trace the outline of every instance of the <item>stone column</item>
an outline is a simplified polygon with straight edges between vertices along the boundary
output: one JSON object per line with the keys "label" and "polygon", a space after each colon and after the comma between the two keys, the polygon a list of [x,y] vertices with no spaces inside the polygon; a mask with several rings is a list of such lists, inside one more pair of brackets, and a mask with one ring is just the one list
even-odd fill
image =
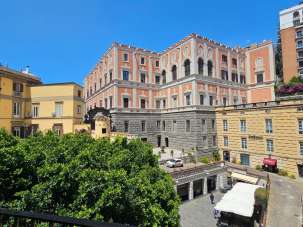
{"label": "stone column", "polygon": [[197,85],[196,80],[193,80],[192,83],[192,105],[197,105]]}
{"label": "stone column", "polygon": [[193,186],[193,182],[192,180],[189,184],[189,197],[188,195],[190,201],[191,200],[194,198]]}
{"label": "stone column", "polygon": [[203,180],[203,195],[206,195],[207,193],[207,178],[206,176]]}
{"label": "stone column", "polygon": [[228,80],[231,81],[231,54],[229,49],[228,53],[228,57],[227,55],[228,59],[228,63],[227,61],[228,65],[227,63],[228,71]]}
{"label": "stone column", "polygon": [[113,79],[119,79],[119,75],[118,64],[118,49],[116,45],[114,48],[114,57],[113,55],[114,61],[113,75]]}
{"label": "stone column", "polygon": [[221,179],[221,175],[217,175],[216,178],[216,190],[218,190],[223,187],[221,185],[222,180]]}

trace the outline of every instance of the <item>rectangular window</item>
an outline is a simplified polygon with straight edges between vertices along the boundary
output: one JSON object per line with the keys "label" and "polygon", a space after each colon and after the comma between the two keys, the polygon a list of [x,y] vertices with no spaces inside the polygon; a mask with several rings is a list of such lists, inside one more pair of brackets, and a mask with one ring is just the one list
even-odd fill
{"label": "rectangular window", "polygon": [[236,105],[238,104],[238,97],[235,96],[233,99],[233,104]]}
{"label": "rectangular window", "polygon": [[123,80],[128,81],[129,79],[129,71],[125,70],[123,70]]}
{"label": "rectangular window", "polygon": [[225,140],[223,142],[225,147],[228,147],[228,137],[226,136],[225,135],[223,140]]}
{"label": "rectangular window", "polygon": [[155,64],[157,68],[158,66],[159,68],[159,61],[157,60]]}
{"label": "rectangular window", "polygon": [[124,53],[123,56],[123,61],[126,61],[127,63],[128,59],[128,53]]}
{"label": "rectangular window", "polygon": [[21,96],[21,94],[23,91],[23,84],[21,83],[13,83],[13,88],[14,96]]}
{"label": "rectangular window", "polygon": [[242,84],[246,84],[246,82],[245,75],[240,75],[240,83]]}
{"label": "rectangular window", "polygon": [[140,73],[140,79],[141,83],[146,83],[146,74],[144,73]]}
{"label": "rectangular window", "polygon": [[146,131],[146,121],[141,121],[141,131],[144,132]]}
{"label": "rectangular window", "polygon": [[185,94],[186,104],[187,105],[191,105],[191,96],[192,95],[188,94],[186,96]]}
{"label": "rectangular window", "polygon": [[266,129],[266,133],[273,133],[272,123],[272,119],[266,119],[265,121]]}
{"label": "rectangular window", "polygon": [[103,107],[103,101],[101,100],[99,100],[99,107]]}
{"label": "rectangular window", "polygon": [[157,129],[160,130],[160,125],[161,121],[159,120],[157,120],[156,125]]}
{"label": "rectangular window", "polygon": [[106,128],[102,128],[102,134],[106,134]]}
{"label": "rectangular window", "polygon": [[297,41],[297,48],[302,48],[303,46],[303,41],[302,40],[298,40],[300,41]]}
{"label": "rectangular window", "polygon": [[303,121],[301,118],[299,121],[298,119],[298,124],[299,134],[303,134]]}
{"label": "rectangular window", "polygon": [[267,152],[272,153],[274,149],[273,146],[273,140],[271,139],[267,139],[266,142],[267,148]]}
{"label": "rectangular window", "polygon": [[215,146],[216,146],[216,136],[214,134],[212,137],[212,145]]}
{"label": "rectangular window", "polygon": [[227,56],[226,55],[222,55],[222,61],[223,63],[227,63]]}
{"label": "rectangular window", "polygon": [[240,159],[241,165],[244,165],[249,166],[250,165],[250,161],[249,156],[248,154],[240,154]]}
{"label": "rectangular window", "polygon": [[21,128],[19,127],[13,127],[13,134],[14,136],[21,137]]}
{"label": "rectangular window", "polygon": [[263,73],[258,73],[257,76],[257,83],[263,83]]}
{"label": "rectangular window", "polygon": [[160,100],[156,100],[156,108],[159,109],[160,109]]}
{"label": "rectangular window", "polygon": [[200,105],[204,105],[204,95],[200,95]]}
{"label": "rectangular window", "polygon": [[203,146],[206,146],[207,144],[207,136],[202,136],[202,142]]}
{"label": "rectangular window", "polygon": [[242,132],[246,132],[246,120],[240,120],[240,131]]}
{"label": "rectangular window", "polygon": [[159,109],[160,109],[160,100],[156,100],[156,108]]}
{"label": "rectangular window", "polygon": [[228,71],[224,70],[221,70],[221,79],[224,80],[228,80]]}
{"label": "rectangular window", "polygon": [[124,99],[123,97],[123,107],[125,108],[129,108],[129,99],[125,97]]}
{"label": "rectangular window", "polygon": [[227,104],[227,98],[225,97],[224,96],[222,102],[223,100],[223,106],[227,106],[228,102]]}
{"label": "rectangular window", "polygon": [[146,103],[145,99],[141,99],[140,104],[141,102],[141,108],[144,109],[146,108]]}
{"label": "rectangular window", "polygon": [[165,131],[166,130],[166,126],[165,121],[162,121],[162,131]]}
{"label": "rectangular window", "polygon": [[39,117],[39,104],[32,104],[32,117],[35,118]]}
{"label": "rectangular window", "polygon": [[211,122],[211,126],[212,130],[215,130],[215,119],[212,119]]}
{"label": "rectangular window", "polygon": [[298,57],[301,58],[303,58],[303,51],[298,51],[297,54],[298,52]]}
{"label": "rectangular window", "polygon": [[299,68],[302,68],[303,66],[303,61],[299,61]]}
{"label": "rectangular window", "polygon": [[128,121],[124,121],[124,132],[128,132],[129,130],[129,122]]}
{"label": "rectangular window", "polygon": [[223,129],[224,131],[228,131],[228,121],[227,120],[223,120]]}
{"label": "rectangular window", "polygon": [[140,62],[143,66],[145,63],[145,58],[143,57],[141,57],[141,60]]}
{"label": "rectangular window", "polygon": [[155,78],[155,83],[159,85],[160,83],[160,75],[156,75]]}
{"label": "rectangular window", "polygon": [[172,99],[172,107],[177,107],[177,96],[173,96]]}
{"label": "rectangular window", "polygon": [[303,141],[299,142],[299,149],[300,155],[303,155],[303,142],[301,142]]}
{"label": "rectangular window", "polygon": [[177,124],[176,120],[173,120],[172,129],[174,131],[178,130],[177,129]]}
{"label": "rectangular window", "polygon": [[190,120],[186,120],[186,132],[190,132]]}
{"label": "rectangular window", "polygon": [[233,58],[232,59],[232,66],[237,67],[237,59]]}
{"label": "rectangular window", "polygon": [[241,138],[241,148],[245,150],[247,150],[247,138]]}
{"label": "rectangular window", "polygon": [[13,107],[13,116],[16,117],[20,117],[21,115],[21,103],[17,102],[14,102]]}
{"label": "rectangular window", "polygon": [[209,96],[209,105],[212,106],[213,106],[213,96]]}
{"label": "rectangular window", "polygon": [[165,108],[166,108],[166,99],[163,99],[162,102],[162,107]]}
{"label": "rectangular window", "polygon": [[302,30],[298,30],[296,33],[297,38],[298,38],[302,37],[303,33],[302,34]]}
{"label": "rectangular window", "polygon": [[63,115],[63,103],[61,102],[56,102],[55,105],[55,117],[62,117]]}
{"label": "rectangular window", "polygon": [[201,128],[202,132],[206,132],[206,120],[204,119],[201,120],[202,126]]}
{"label": "rectangular window", "polygon": [[237,73],[232,73],[232,81],[238,83],[238,77]]}

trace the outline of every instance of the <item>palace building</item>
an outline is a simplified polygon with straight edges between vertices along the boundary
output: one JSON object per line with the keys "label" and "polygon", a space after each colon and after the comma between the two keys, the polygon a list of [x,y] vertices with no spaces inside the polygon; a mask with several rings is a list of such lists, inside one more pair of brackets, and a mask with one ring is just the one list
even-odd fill
{"label": "palace building", "polygon": [[225,107],[217,107],[216,112],[218,139],[218,143],[223,160],[241,164],[252,167],[256,166],[269,168],[270,170],[281,169],[285,170],[297,177],[298,176],[303,177],[303,101],[301,96],[294,96],[280,98],[272,102],[264,102],[248,104],[243,104]]}
{"label": "palace building", "polygon": [[178,149],[194,148],[203,153],[217,149],[217,142],[215,112],[215,107],[257,102],[266,102],[275,100],[274,88],[275,78],[274,53],[272,42],[267,41],[244,48],[232,48],[200,36],[196,34],[191,34],[162,52],[158,53],[126,45],[115,43],[108,49],[85,79],[85,92],[86,112],[99,106],[110,110],[112,130],[138,135],[141,139],[159,147],[163,146]]}

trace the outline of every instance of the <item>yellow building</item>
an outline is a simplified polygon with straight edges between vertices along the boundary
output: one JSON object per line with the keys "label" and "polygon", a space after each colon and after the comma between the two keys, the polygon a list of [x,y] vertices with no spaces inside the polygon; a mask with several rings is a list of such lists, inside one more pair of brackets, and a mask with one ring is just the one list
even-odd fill
{"label": "yellow building", "polygon": [[51,84],[35,85],[30,87],[31,97],[30,101],[28,101],[29,106],[31,107],[29,112],[30,118],[30,122],[33,131],[38,130],[44,132],[49,130],[53,130],[59,134],[68,133],[72,133],[74,130],[74,125],[82,122],[83,116],[83,111],[84,101],[82,97],[82,87],[76,83],[70,82],[72,83],[59,83]]}
{"label": "yellow building", "polygon": [[262,166],[276,168],[286,170],[290,174],[303,177],[303,100],[302,99],[283,100],[272,102],[258,103],[221,107],[216,108],[217,129],[218,141],[218,146],[224,160],[234,162],[253,167]]}
{"label": "yellow building", "polygon": [[13,132],[15,135],[22,136],[26,133],[26,127],[25,120],[28,118],[27,113],[29,110],[29,106],[26,105],[26,101],[30,99],[30,86],[35,85],[42,84],[39,78],[25,72],[20,72],[4,67],[0,66],[0,128],[4,128],[9,132]]}
{"label": "yellow building", "polygon": [[83,92],[83,88],[79,85],[72,83],[42,84],[39,78],[31,74],[27,70],[23,72],[19,72],[8,68],[0,66],[0,128],[3,128],[17,136],[24,137],[38,130],[44,132],[49,130],[53,130],[59,134],[73,132],[75,124],[78,124],[82,121],[84,108]]}

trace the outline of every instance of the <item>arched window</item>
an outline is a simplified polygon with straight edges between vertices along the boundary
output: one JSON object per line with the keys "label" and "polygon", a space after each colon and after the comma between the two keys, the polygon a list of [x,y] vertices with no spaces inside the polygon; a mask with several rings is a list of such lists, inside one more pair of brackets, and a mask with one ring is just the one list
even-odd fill
{"label": "arched window", "polygon": [[203,70],[204,62],[202,58],[199,58],[198,61],[198,74],[202,74],[203,76]]}
{"label": "arched window", "polygon": [[293,18],[299,17],[299,12],[297,11],[296,10],[293,14]]}
{"label": "arched window", "polygon": [[166,72],[164,69],[162,72],[162,84],[166,84]]}
{"label": "arched window", "polygon": [[186,59],[184,63],[185,75],[186,76],[190,76],[190,60],[188,59]]}
{"label": "arched window", "polygon": [[213,66],[212,61],[209,60],[207,64],[208,72],[208,76],[212,76]]}
{"label": "arched window", "polygon": [[174,65],[172,67],[172,79],[173,81],[177,80],[177,67],[178,66]]}

